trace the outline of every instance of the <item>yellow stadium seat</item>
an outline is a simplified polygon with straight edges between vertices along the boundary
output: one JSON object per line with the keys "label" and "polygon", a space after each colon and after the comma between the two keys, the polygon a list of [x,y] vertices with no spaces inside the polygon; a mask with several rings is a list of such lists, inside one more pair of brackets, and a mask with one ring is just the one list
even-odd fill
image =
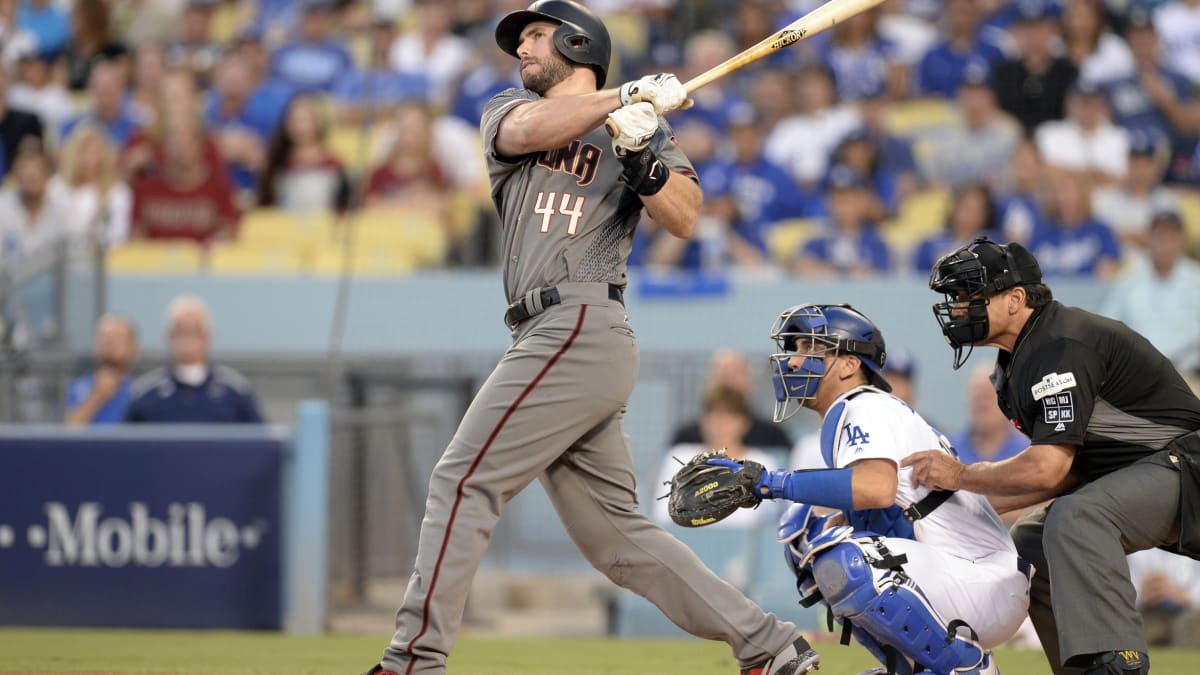
{"label": "yellow stadium seat", "polygon": [[947,190],[930,189],[913,194],[902,202],[897,217],[884,224],[881,233],[889,245],[896,251],[905,251],[910,249],[919,241],[943,229],[951,197]]}
{"label": "yellow stadium seat", "polygon": [[384,248],[394,250],[410,258],[416,266],[437,266],[443,261],[447,246],[445,228],[440,219],[432,214],[394,209],[372,208],[360,211],[348,220],[347,225],[355,228],[354,240],[358,248]]}
{"label": "yellow stadium seat", "polygon": [[378,154],[379,144],[383,141],[384,125],[378,124],[365,134],[361,125],[345,124],[337,124],[332,127],[328,138],[329,148],[332,153],[345,167],[348,172],[355,174],[363,172]]}
{"label": "yellow stadium seat", "polygon": [[286,245],[261,245],[249,242],[223,242],[213,246],[209,252],[208,269],[213,275],[258,276],[297,275],[303,271],[303,256],[297,248]]}
{"label": "yellow stadium seat", "polygon": [[1195,190],[1189,190],[1179,189],[1174,192],[1179,202],[1180,214],[1184,222],[1190,244],[1190,249],[1195,253],[1200,247],[1200,193]]}
{"label": "yellow stadium seat", "polygon": [[886,113],[885,125],[894,134],[906,136],[910,136],[931,128],[948,125],[953,122],[956,114],[954,108],[949,102],[939,99],[919,99],[896,103]]}
{"label": "yellow stadium seat", "polygon": [[243,215],[238,233],[238,241],[261,247],[284,247],[294,249],[306,261],[311,259],[319,249],[331,244],[337,236],[333,213],[316,213],[299,215],[276,209],[255,209]]}
{"label": "yellow stadium seat", "polygon": [[203,253],[202,246],[189,240],[166,241],[145,240],[128,242],[109,251],[105,260],[109,273],[118,274],[191,275],[200,270]]}
{"label": "yellow stadium seat", "polygon": [[776,223],[768,229],[767,238],[768,250],[776,263],[786,268],[792,265],[801,246],[820,231],[821,223],[820,219],[790,219]]}
{"label": "yellow stadium seat", "polygon": [[[414,258],[402,250],[394,247],[368,247],[357,241],[349,260],[351,275],[356,276],[400,276],[412,272],[417,266]],[[317,276],[338,276],[342,273],[346,264],[346,256],[345,247],[327,247],[316,254],[312,270]]]}

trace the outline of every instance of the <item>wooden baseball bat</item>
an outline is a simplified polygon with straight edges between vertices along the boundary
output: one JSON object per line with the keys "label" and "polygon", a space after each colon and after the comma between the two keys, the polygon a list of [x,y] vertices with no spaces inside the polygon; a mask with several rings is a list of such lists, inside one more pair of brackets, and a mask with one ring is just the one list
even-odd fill
{"label": "wooden baseball bat", "polygon": [[[718,65],[684,83],[684,87],[689,94],[706,85],[747,65],[807,38],[822,32],[856,15],[882,4],[883,0],[830,0],[761,41]],[[609,119],[605,126],[614,138],[619,131]]]}

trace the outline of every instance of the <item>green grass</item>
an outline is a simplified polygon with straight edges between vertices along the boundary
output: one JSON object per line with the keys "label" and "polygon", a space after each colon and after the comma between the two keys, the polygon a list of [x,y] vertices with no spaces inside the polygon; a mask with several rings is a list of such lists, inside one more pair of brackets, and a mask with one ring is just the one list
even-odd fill
{"label": "green grass", "polygon": [[[43,629],[0,629],[0,673],[188,673],[197,674],[300,673],[354,675],[372,664],[388,641],[388,636],[369,637],[344,635],[290,636],[274,633],[207,631],[147,631]],[[727,647],[719,643],[688,641],[580,639],[510,639],[464,636],[450,660],[450,671],[456,675],[642,674],[652,672],[698,675],[732,675],[737,670]],[[822,674],[847,675],[877,664],[859,648],[826,643],[818,645],[823,657]],[[1200,650],[1159,650],[1152,653],[1153,672],[1158,675],[1197,673]],[[1004,675],[1034,675],[1048,672],[1040,652],[1004,650],[997,654]]]}

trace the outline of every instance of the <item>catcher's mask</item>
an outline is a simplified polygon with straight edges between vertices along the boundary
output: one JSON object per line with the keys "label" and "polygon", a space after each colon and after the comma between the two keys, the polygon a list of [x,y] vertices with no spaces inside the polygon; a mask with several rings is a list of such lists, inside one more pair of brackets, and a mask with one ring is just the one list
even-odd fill
{"label": "catcher's mask", "polygon": [[933,304],[933,310],[947,342],[954,350],[953,369],[959,369],[970,356],[973,346],[986,340],[989,332],[988,306],[991,296],[1019,285],[1036,284],[1041,282],[1041,271],[1036,259],[1027,249],[1016,242],[1002,245],[981,237],[972,242],[940,258],[933,267],[929,283],[931,289],[944,294],[946,301]]}
{"label": "catcher's mask", "polygon": [[[821,382],[826,373],[826,358],[851,353],[859,358],[871,384],[886,392],[891,392],[891,386],[882,374],[887,352],[881,331],[867,317],[848,305],[797,305],[782,312],[773,325],[771,336],[779,350],[770,357],[776,400],[774,414],[775,423],[786,420],[797,412],[805,401],[815,398]],[[794,369],[790,361],[798,356],[804,358]]]}

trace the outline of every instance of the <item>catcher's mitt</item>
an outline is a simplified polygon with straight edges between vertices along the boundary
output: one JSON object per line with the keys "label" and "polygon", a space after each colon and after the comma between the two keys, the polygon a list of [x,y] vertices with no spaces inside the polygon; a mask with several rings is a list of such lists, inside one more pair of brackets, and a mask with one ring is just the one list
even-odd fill
{"label": "catcher's mitt", "polygon": [[676,524],[686,527],[700,527],[723,520],[740,507],[757,507],[762,500],[754,491],[765,467],[755,462],[733,460],[723,452],[707,452],[698,455],[683,465],[672,478],[668,506],[669,515]]}

